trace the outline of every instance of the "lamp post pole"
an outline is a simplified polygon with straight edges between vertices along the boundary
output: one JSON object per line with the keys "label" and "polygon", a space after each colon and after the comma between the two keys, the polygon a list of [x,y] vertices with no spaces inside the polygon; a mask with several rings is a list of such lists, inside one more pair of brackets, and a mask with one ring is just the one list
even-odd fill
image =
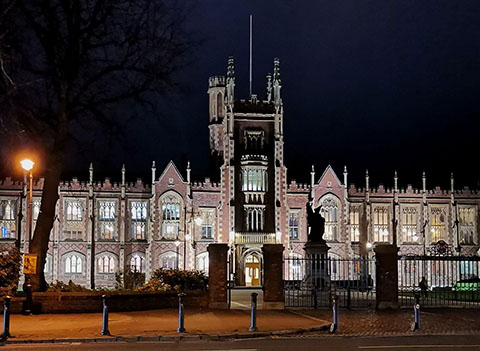
{"label": "lamp post pole", "polygon": [[33,177],[32,172],[30,169],[29,176],[29,189],[28,206],[27,210],[28,214],[27,213],[28,227],[28,247],[29,247],[28,251],[30,251],[30,246],[32,238],[32,224],[33,196]]}

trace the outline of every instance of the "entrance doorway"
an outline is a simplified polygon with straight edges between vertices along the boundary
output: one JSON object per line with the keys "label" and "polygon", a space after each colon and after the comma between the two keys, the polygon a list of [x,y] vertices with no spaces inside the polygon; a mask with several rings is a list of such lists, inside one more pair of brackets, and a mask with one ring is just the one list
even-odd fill
{"label": "entrance doorway", "polygon": [[261,263],[259,257],[255,254],[251,254],[245,257],[245,286],[260,286]]}

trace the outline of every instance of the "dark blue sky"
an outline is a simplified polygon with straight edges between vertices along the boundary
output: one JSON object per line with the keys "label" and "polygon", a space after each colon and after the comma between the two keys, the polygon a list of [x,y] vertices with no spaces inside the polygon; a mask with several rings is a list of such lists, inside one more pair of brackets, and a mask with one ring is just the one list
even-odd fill
{"label": "dark blue sky", "polygon": [[93,161],[97,173],[119,179],[122,162],[127,164],[127,178],[141,176],[148,179],[151,161],[156,160],[158,168],[162,169],[171,158],[180,166],[182,161],[190,160],[197,179],[201,179],[207,168],[208,144],[208,109],[207,89],[209,75],[225,75],[227,56],[234,55],[236,67],[237,98],[246,98],[248,93],[248,37],[249,13],[254,15],[254,48],[253,91],[263,97],[266,73],[272,71],[274,57],[280,58],[285,114],[285,141],[286,161],[290,177],[308,182],[310,165],[314,163],[320,175],[328,164],[332,164],[340,177],[344,164],[348,165],[351,180],[362,186],[365,169],[369,168],[372,184],[383,183],[390,187],[395,168],[399,174],[400,185],[420,185],[422,171],[426,170],[429,188],[437,184],[448,186],[450,172],[456,172],[457,184],[480,188],[478,145],[480,119],[480,4],[478,0],[449,1],[435,0],[311,0],[243,1],[233,0],[200,0],[187,18],[188,27],[203,44],[191,52],[192,63],[178,76],[178,92],[158,102],[155,112],[138,111],[127,126],[127,141],[86,143],[81,153],[74,148],[66,173],[87,179],[89,159]]}

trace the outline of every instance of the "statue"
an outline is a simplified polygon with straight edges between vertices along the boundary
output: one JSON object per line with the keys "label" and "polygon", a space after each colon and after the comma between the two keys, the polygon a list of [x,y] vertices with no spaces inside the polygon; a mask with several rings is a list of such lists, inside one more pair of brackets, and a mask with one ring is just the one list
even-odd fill
{"label": "statue", "polygon": [[317,207],[314,211],[312,208],[310,201],[307,204],[307,220],[309,228],[308,238],[308,242],[319,243],[325,243],[327,242],[323,239],[323,235],[325,231],[325,220],[320,213],[321,206]]}

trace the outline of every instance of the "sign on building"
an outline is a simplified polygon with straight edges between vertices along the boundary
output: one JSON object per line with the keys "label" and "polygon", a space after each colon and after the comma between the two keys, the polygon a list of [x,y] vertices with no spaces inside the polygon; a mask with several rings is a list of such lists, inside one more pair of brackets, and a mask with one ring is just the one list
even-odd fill
{"label": "sign on building", "polygon": [[23,273],[26,274],[36,274],[37,256],[37,254],[24,254],[23,267]]}

